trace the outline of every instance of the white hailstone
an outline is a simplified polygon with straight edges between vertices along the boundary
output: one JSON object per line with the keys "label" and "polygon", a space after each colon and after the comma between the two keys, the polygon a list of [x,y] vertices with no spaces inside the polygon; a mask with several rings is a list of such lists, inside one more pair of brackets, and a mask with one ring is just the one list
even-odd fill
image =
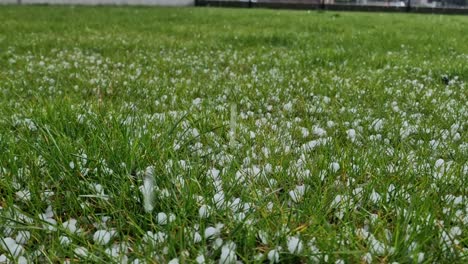
{"label": "white hailstone", "polygon": [[16,238],[15,236],[15,240],[18,244],[25,245],[27,243],[31,236],[31,233],[28,231],[23,230],[18,232]]}
{"label": "white hailstone", "polygon": [[461,135],[459,133],[455,133],[457,134],[453,135],[453,141],[459,141],[461,139]]}
{"label": "white hailstone", "polygon": [[262,244],[267,245],[268,243],[268,236],[267,232],[263,231],[264,230],[260,230],[259,232],[258,230],[258,237],[262,243]]}
{"label": "white hailstone", "polygon": [[162,254],[167,255],[169,253],[169,249],[166,245],[162,250]]}
{"label": "white hailstone", "polygon": [[423,262],[425,258],[425,254],[423,252],[419,252],[421,253],[418,253],[418,257],[417,262],[419,263],[423,263]]}
{"label": "white hailstone", "polygon": [[313,127],[313,134],[319,137],[321,137],[326,136],[327,132],[323,128],[319,127],[315,126],[317,127]]}
{"label": "white hailstone", "polygon": [[335,264],[345,264],[345,261],[341,259],[339,259],[335,261]]}
{"label": "white hailstone", "polygon": [[115,247],[111,247],[113,248],[107,248],[105,251],[105,252],[108,256],[116,258],[119,254],[119,249]]}
{"label": "white hailstone", "polygon": [[220,248],[223,244],[223,240],[222,239],[218,237],[219,238],[216,238],[213,244],[213,249],[216,250]]}
{"label": "white hailstone", "polygon": [[269,251],[267,255],[268,259],[270,262],[271,263],[279,263],[280,256],[279,253],[279,249],[274,249],[270,251]]}
{"label": "white hailstone", "polygon": [[102,216],[101,219],[102,220],[98,223],[94,223],[93,225],[97,228],[106,228],[107,226],[107,224],[106,223],[112,218],[108,216]]}
{"label": "white hailstone", "polygon": [[346,133],[347,133],[347,137],[353,142],[355,141],[356,137],[356,131],[353,129],[348,129]]}
{"label": "white hailstone", "polygon": [[288,237],[287,240],[287,247],[289,252],[293,254],[297,253],[301,253],[303,248],[303,244],[301,240],[297,237]]}
{"label": "white hailstone", "polygon": [[439,141],[435,140],[430,140],[429,143],[430,147],[434,150],[437,149],[440,143]]}
{"label": "white hailstone", "polygon": [[246,214],[243,212],[239,212],[240,213],[236,213],[234,216],[234,220],[238,222],[243,222],[246,217]]}
{"label": "white hailstone", "polygon": [[66,236],[60,236],[59,239],[61,245],[64,246],[68,246],[71,242],[70,238],[69,238]]}
{"label": "white hailstone", "polygon": [[340,169],[340,167],[339,163],[335,162],[334,162],[330,164],[330,170],[335,173]]}
{"label": "white hailstone", "polygon": [[204,232],[205,239],[208,239],[213,238],[219,234],[219,230],[217,228],[213,227],[207,227]]}
{"label": "white hailstone", "polygon": [[372,254],[368,252],[369,253],[367,253],[363,256],[361,260],[362,260],[362,263],[371,264],[372,262]]}
{"label": "white hailstone", "polygon": [[202,264],[206,263],[206,262],[205,258],[203,254],[201,254],[197,256],[195,260],[197,264]]}
{"label": "white hailstone", "polygon": [[335,125],[336,124],[332,121],[327,121],[327,127],[330,128],[334,127]]}
{"label": "white hailstone", "polygon": [[160,192],[159,194],[161,198],[168,198],[172,195],[169,192],[169,190],[165,188],[159,190]]}
{"label": "white hailstone", "polygon": [[391,103],[392,109],[394,112],[399,112],[400,110],[399,106],[398,108],[398,103],[395,101],[394,101]]}
{"label": "white hailstone", "polygon": [[255,255],[254,254],[253,261],[254,259],[254,263],[262,263],[262,262],[264,258],[265,257],[263,253],[259,253]]}
{"label": "white hailstone", "polygon": [[149,213],[153,211],[154,207],[153,205],[154,201],[154,168],[151,166],[146,169],[146,170],[144,178],[143,185],[140,189],[141,192],[143,197],[143,203],[145,212]]}
{"label": "white hailstone", "polygon": [[366,239],[370,237],[371,235],[367,230],[363,228],[360,228],[356,230],[356,235],[358,236],[362,239]]}
{"label": "white hailstone", "polygon": [[90,183],[90,187],[94,192],[96,197],[104,200],[108,200],[109,198],[109,196],[105,194],[104,190],[101,184]]}
{"label": "white hailstone", "polygon": [[217,193],[222,192],[223,192],[223,182],[220,180],[213,180],[213,186],[215,190]]}
{"label": "white hailstone", "polygon": [[381,256],[385,255],[386,251],[386,248],[384,244],[376,239],[371,235],[369,236],[370,248],[371,252],[379,256]]}
{"label": "white hailstone", "polygon": [[19,257],[18,256],[23,254],[24,250],[24,249],[21,245],[17,244],[15,240],[14,239],[10,237],[5,237],[7,238],[0,238],[0,246],[6,251],[10,253],[15,257]]}
{"label": "white hailstone", "polygon": [[292,110],[293,106],[292,102],[289,102],[283,105],[283,110],[287,112],[290,112]]}
{"label": "white hailstone", "polygon": [[175,221],[176,219],[176,218],[175,214],[171,213],[169,215],[169,221],[170,223]]}
{"label": "white hailstone", "polygon": [[371,223],[375,223],[379,218],[379,215],[377,214],[371,213],[369,216]]}
{"label": "white hailstone", "polygon": [[28,127],[30,131],[36,131],[37,129],[37,127],[33,120],[27,118],[25,119],[24,120],[24,124]]}
{"label": "white hailstone", "polygon": [[45,217],[50,218],[52,218],[54,216],[54,212],[53,211],[52,206],[49,205],[46,209],[45,214],[44,212]]}
{"label": "white hailstone", "polygon": [[230,112],[230,129],[229,133],[230,139],[230,146],[233,147],[235,146],[236,133],[237,121],[237,106],[235,103],[231,103]]}
{"label": "white hailstone", "polygon": [[331,207],[338,207],[341,203],[341,202],[345,200],[345,196],[341,195],[337,195],[334,199],[331,205]]}
{"label": "white hailstone", "polygon": [[263,170],[265,174],[269,174],[273,172],[273,168],[271,164],[270,163],[266,163],[268,164],[264,165]]}
{"label": "white hailstone", "polygon": [[93,190],[98,194],[103,193],[104,189],[103,191],[103,188],[101,184],[90,183],[92,184],[90,185]]}
{"label": "white hailstone", "polygon": [[[193,138],[197,138],[199,136],[199,132],[198,129],[194,128],[192,130],[192,136]],[[182,168],[186,169],[188,167],[186,166],[182,166]]]}
{"label": "white hailstone", "polygon": [[146,243],[154,243],[158,244],[166,242],[167,236],[165,233],[161,232],[159,232],[155,234],[153,232],[149,231],[146,231],[148,232],[144,235],[143,240]]}
{"label": "white hailstone", "polygon": [[450,133],[453,135],[455,135],[460,128],[461,127],[459,123],[456,123],[452,124],[452,125],[450,129]]}
{"label": "white hailstone", "polygon": [[434,177],[438,179],[442,178],[445,172],[445,161],[442,159],[438,159],[435,163],[435,167],[434,165],[435,170]]}
{"label": "white hailstone", "polygon": [[223,208],[225,200],[225,197],[223,192],[219,192],[215,194],[213,198],[213,202],[215,205],[217,209],[219,209]]}
{"label": "white hailstone", "polygon": [[79,257],[83,257],[83,258],[88,256],[88,250],[86,248],[82,247],[78,247],[74,249],[74,254],[78,256]]}
{"label": "white hailstone", "polygon": [[[414,241],[408,246],[408,252],[412,252],[418,247],[418,243]],[[408,237],[406,237],[405,240],[408,240]]]}
{"label": "white hailstone", "polygon": [[253,206],[253,204],[251,203],[245,202],[247,203],[243,203],[243,205],[241,207],[245,213],[249,212]]}
{"label": "white hailstone", "polygon": [[311,151],[322,144],[321,143],[319,140],[313,140],[311,141],[310,141],[302,145],[301,148],[304,151]]}
{"label": "white hailstone", "polygon": [[459,236],[462,234],[462,229],[460,227],[456,226],[452,227],[450,230],[450,234],[452,237]]}
{"label": "white hailstone", "polygon": [[3,231],[3,235],[6,236],[12,236],[15,230],[14,229],[9,227],[10,226],[5,226]]}
{"label": "white hailstone", "polygon": [[214,180],[218,180],[220,179],[219,174],[220,176],[220,171],[218,169],[214,168],[213,168],[209,170],[207,174],[209,176]]}
{"label": "white hailstone", "polygon": [[240,198],[236,198],[231,202],[229,203],[229,207],[233,212],[237,212],[238,210],[242,209],[241,201]]}
{"label": "white hailstone", "polygon": [[201,104],[202,100],[201,98],[194,98],[196,99],[192,100],[192,104],[195,106],[199,106]]}
{"label": "white hailstone", "polygon": [[31,200],[31,194],[29,190],[25,189],[23,190],[17,191],[15,194],[17,199],[21,201],[26,202]]}
{"label": "white hailstone", "polygon": [[204,203],[204,197],[199,195],[193,195],[193,199],[197,200],[195,201],[199,203]]}
{"label": "white hailstone", "polygon": [[55,193],[54,192],[49,190],[45,190],[45,191],[41,193],[41,197],[44,201],[45,199],[47,203],[50,204],[51,197],[55,195]]}
{"label": "white hailstone", "polygon": [[163,212],[161,212],[157,214],[156,219],[157,223],[160,225],[166,225],[168,221],[167,214]]}
{"label": "white hailstone", "polygon": [[202,241],[202,237],[199,232],[195,232],[193,236],[193,241],[194,243],[198,243]]}
{"label": "white hailstone", "polygon": [[175,142],[174,141],[173,148],[175,151],[176,151],[180,149],[181,147],[181,145],[179,143]]}
{"label": "white hailstone", "polygon": [[445,231],[442,231],[441,236],[441,243],[446,244],[448,246],[452,245],[452,239],[449,234]]}
{"label": "white hailstone", "polygon": [[383,120],[381,119],[378,119],[374,120],[371,126],[372,128],[373,129],[377,132],[381,131],[383,127]]}
{"label": "white hailstone", "polygon": [[49,218],[47,213],[43,214],[41,214],[40,213],[39,218],[44,221],[44,227],[48,229],[50,231],[55,231],[56,229],[57,221],[55,219],[51,218]]}
{"label": "white hailstone", "polygon": [[256,176],[260,175],[261,171],[261,168],[258,166],[255,165],[251,167],[252,168],[247,169],[248,174],[252,176],[252,177],[256,177]]}
{"label": "white hailstone", "polygon": [[372,190],[372,193],[370,195],[370,200],[374,203],[376,203],[380,202],[381,198],[381,195],[374,190]]}
{"label": "white hailstone", "polygon": [[170,264],[179,264],[179,259],[177,258],[175,258],[171,260],[167,263]]}
{"label": "white hailstone", "polygon": [[70,233],[74,234],[77,230],[76,223],[77,225],[77,220],[72,218],[73,219],[71,219],[67,221],[62,223],[63,228],[67,229]]}
{"label": "white hailstone", "polygon": [[463,196],[461,195],[456,197],[455,197],[453,201],[454,205],[458,205],[463,203]]}
{"label": "white hailstone", "polygon": [[297,185],[294,190],[290,191],[289,194],[293,202],[298,203],[302,198],[305,192],[305,186],[303,185]]}
{"label": "white hailstone", "polygon": [[78,114],[77,117],[77,119],[76,119],[78,123],[83,124],[85,120],[86,116],[87,115],[82,114]]}
{"label": "white hailstone", "polygon": [[219,261],[220,264],[229,264],[236,263],[237,258],[235,253],[236,247],[235,243],[228,241],[222,246],[221,251],[221,255]]}
{"label": "white hailstone", "polygon": [[363,188],[361,187],[357,187],[353,189],[352,194],[357,197],[358,197],[358,198],[362,196],[363,192]]}
{"label": "white hailstone", "polygon": [[273,210],[274,204],[274,203],[270,201],[269,203],[268,201],[267,207],[266,205],[267,210],[271,212]]}
{"label": "white hailstone", "polygon": [[[265,158],[269,158],[270,154],[270,150],[266,147],[262,147],[262,149],[261,149],[263,154]],[[256,175],[258,175],[257,173]]]}
{"label": "white hailstone", "polygon": [[206,218],[210,216],[210,214],[211,208],[207,205],[202,205],[199,209],[199,217],[202,218]]}
{"label": "white hailstone", "polygon": [[442,159],[438,159],[435,163],[435,169],[438,169],[443,168],[445,161]]}
{"label": "white hailstone", "polygon": [[105,245],[108,244],[112,237],[115,236],[116,232],[116,231],[99,230],[94,233],[93,238],[94,242],[101,245]]}
{"label": "white hailstone", "polygon": [[21,256],[17,259],[17,263],[20,264],[27,264],[29,263],[27,259],[23,256]]}
{"label": "white hailstone", "polygon": [[2,254],[1,256],[0,254],[0,263],[7,263],[8,259],[6,255]]}

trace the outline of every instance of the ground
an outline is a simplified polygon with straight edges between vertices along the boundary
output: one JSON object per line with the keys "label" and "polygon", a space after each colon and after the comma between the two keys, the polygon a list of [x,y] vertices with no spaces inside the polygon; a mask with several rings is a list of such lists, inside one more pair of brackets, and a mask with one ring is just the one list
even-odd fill
{"label": "ground", "polygon": [[270,262],[293,263],[443,263],[462,263],[468,256],[468,102],[468,16],[192,8],[0,6],[0,261],[36,262],[201,263]]}

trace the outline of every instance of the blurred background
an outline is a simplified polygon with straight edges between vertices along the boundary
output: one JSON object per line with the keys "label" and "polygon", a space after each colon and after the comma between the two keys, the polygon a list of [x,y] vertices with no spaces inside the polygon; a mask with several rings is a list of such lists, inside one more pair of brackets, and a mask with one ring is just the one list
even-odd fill
{"label": "blurred background", "polygon": [[151,5],[174,6],[215,6],[238,7],[259,7],[282,8],[307,9],[322,9],[345,10],[370,10],[383,11],[387,10],[406,11],[418,11],[437,12],[438,9],[443,10],[451,9],[458,10],[463,10],[468,9],[468,0],[0,0],[0,4],[63,4],[104,5]]}

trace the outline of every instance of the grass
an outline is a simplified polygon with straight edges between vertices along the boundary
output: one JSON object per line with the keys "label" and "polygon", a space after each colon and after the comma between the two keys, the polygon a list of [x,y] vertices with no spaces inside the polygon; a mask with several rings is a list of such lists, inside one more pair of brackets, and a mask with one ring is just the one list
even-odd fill
{"label": "grass", "polygon": [[0,6],[0,262],[178,263],[235,263],[279,262],[284,263],[463,263],[468,257],[468,135],[468,92],[468,17],[431,15],[190,8],[181,9],[114,7]]}

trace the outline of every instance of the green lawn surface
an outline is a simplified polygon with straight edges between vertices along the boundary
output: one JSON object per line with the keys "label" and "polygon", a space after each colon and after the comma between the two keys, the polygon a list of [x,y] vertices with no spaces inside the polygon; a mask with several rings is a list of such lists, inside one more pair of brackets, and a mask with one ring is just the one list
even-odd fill
{"label": "green lawn surface", "polygon": [[465,263],[468,257],[468,16],[268,10],[258,9],[37,6],[0,6],[0,262],[37,263],[265,263]]}

